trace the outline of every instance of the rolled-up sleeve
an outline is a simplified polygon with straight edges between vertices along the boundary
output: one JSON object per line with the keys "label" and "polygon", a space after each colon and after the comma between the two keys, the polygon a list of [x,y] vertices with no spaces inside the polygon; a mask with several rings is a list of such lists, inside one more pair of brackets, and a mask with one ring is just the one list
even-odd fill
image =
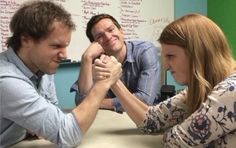
{"label": "rolled-up sleeve", "polygon": [[160,71],[161,73],[160,65],[158,49],[154,46],[149,46],[148,48],[141,53],[139,57],[140,65],[141,69],[140,74],[137,85],[137,91],[133,93],[141,100],[147,104],[150,105],[152,105],[155,99],[158,99],[158,97],[160,89]]}
{"label": "rolled-up sleeve", "polygon": [[[148,105],[153,105],[153,104],[159,98],[160,92],[160,74],[161,70],[160,59],[160,52],[159,48],[155,47],[152,43],[148,42],[128,42],[127,45],[128,49],[127,54],[127,58],[123,65],[123,76],[122,81],[130,92],[143,102],[147,104]],[[115,97],[113,99],[113,104],[116,110],[116,111],[120,112],[124,111],[120,103],[119,98]]]}

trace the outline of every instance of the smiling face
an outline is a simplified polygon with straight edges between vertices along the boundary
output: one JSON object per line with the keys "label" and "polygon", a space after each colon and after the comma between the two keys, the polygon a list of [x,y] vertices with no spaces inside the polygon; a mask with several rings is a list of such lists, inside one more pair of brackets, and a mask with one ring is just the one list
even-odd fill
{"label": "smiling face", "polygon": [[117,53],[121,51],[124,47],[125,49],[124,38],[124,34],[122,29],[118,29],[116,25],[113,23],[111,19],[106,18],[101,20],[95,25],[94,26],[91,31],[95,41],[99,43],[103,48],[108,55],[117,55]]}
{"label": "smiling face", "polygon": [[189,81],[189,59],[186,54],[184,48],[174,45],[165,44],[161,44],[162,50],[162,54],[164,59],[165,67],[166,69],[170,71],[177,83],[184,85],[187,85]]}
{"label": "smiling face", "polygon": [[67,58],[67,49],[66,49],[69,44],[71,39],[71,35],[72,31],[70,29],[59,22],[54,22],[52,26],[53,26],[54,30],[45,38],[38,41],[33,40],[31,37],[26,36],[22,37],[22,47],[19,51],[18,54],[23,61],[32,72],[36,73],[40,71],[46,74],[54,74],[56,71],[58,67],[61,60]]}

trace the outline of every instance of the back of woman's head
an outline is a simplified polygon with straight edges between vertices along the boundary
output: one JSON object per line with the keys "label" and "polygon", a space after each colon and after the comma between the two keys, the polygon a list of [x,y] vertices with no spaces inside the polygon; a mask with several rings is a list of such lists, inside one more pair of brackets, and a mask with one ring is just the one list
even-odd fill
{"label": "back of woman's head", "polygon": [[199,108],[200,103],[206,100],[207,95],[211,92],[214,86],[225,78],[231,73],[235,63],[231,54],[231,50],[228,44],[228,42],[223,32],[213,21],[206,17],[202,15],[198,14],[189,14],[173,22],[166,27],[161,34],[159,40],[160,44],[170,44],[177,45],[184,48],[185,52],[189,59],[190,63],[189,72],[190,76],[189,77],[190,79],[188,85],[188,96],[189,100],[186,102],[195,103],[193,109]]}

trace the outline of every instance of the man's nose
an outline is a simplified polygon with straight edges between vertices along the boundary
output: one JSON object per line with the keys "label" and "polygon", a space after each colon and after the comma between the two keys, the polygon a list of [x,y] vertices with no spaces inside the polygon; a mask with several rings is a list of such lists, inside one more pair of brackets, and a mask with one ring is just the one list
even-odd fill
{"label": "man's nose", "polygon": [[59,51],[59,55],[60,59],[67,59],[67,48],[63,48],[63,49],[60,53]]}
{"label": "man's nose", "polygon": [[106,31],[105,36],[106,40],[108,40],[112,37],[111,33],[107,32]]}
{"label": "man's nose", "polygon": [[170,64],[166,61],[165,60],[164,65],[165,70],[169,70],[170,68]]}

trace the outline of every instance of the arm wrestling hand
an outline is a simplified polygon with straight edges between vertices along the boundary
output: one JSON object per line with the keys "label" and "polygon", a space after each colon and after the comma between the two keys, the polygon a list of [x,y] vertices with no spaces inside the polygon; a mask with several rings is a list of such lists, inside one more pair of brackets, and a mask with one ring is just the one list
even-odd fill
{"label": "arm wrestling hand", "polygon": [[119,79],[122,73],[122,67],[121,63],[119,63],[115,57],[111,56],[102,55],[100,58],[101,59],[96,59],[93,68],[93,78],[95,82],[98,81],[103,81],[112,85]]}
{"label": "arm wrestling hand", "polygon": [[105,52],[104,51],[104,50],[100,44],[96,42],[92,42],[94,43],[91,43],[84,53],[83,55],[84,57],[88,57],[94,59],[98,57]]}

